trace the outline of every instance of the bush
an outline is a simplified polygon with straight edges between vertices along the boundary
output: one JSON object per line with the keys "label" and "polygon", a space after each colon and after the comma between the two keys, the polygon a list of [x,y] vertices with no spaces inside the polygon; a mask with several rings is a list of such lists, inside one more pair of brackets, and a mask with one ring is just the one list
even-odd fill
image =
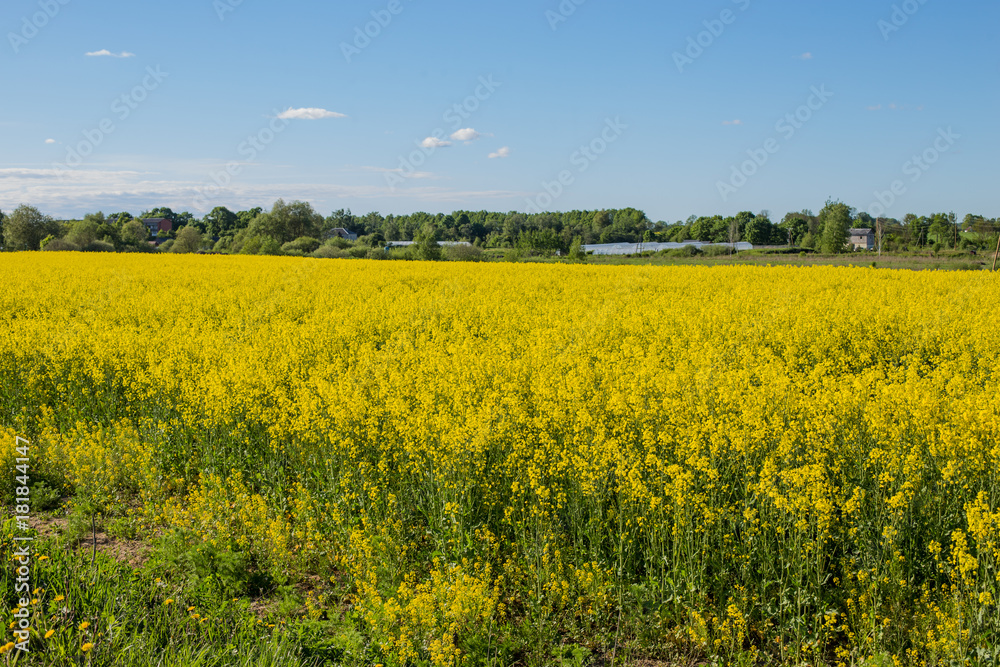
{"label": "bush", "polygon": [[93,241],[83,248],[83,251],[88,252],[115,252],[115,249],[114,245],[105,241]]}
{"label": "bush", "polygon": [[160,245],[158,248],[160,252],[170,252],[174,244],[175,243],[173,239],[169,239]]}
{"label": "bush", "polygon": [[47,241],[43,240],[41,250],[46,251],[61,252],[80,251],[79,247],[72,243],[63,239],[56,238],[52,238]]}
{"label": "bush", "polygon": [[392,248],[387,250],[387,258],[394,260],[404,260],[408,261],[413,259],[413,255],[409,246],[404,248]]}
{"label": "bush", "polygon": [[510,248],[505,251],[504,256],[504,261],[511,262],[519,262],[523,260],[525,256],[524,251],[518,248]]}
{"label": "bush", "polygon": [[336,236],[327,240],[324,245],[329,246],[343,250],[345,250],[351,246],[350,242],[338,236]]}
{"label": "bush", "polygon": [[701,250],[702,254],[709,257],[717,257],[731,254],[734,252],[730,247],[717,245],[703,247]]}
{"label": "bush", "polygon": [[457,261],[476,262],[482,260],[483,250],[475,246],[457,245],[455,246],[446,246],[443,251],[444,259],[448,261]]}
{"label": "bush", "polygon": [[369,248],[362,246],[355,246],[357,247],[352,247],[347,250],[347,255],[352,258],[361,259],[366,258],[370,250]]}
{"label": "bush", "polygon": [[293,241],[286,243],[281,246],[281,252],[288,254],[296,254],[303,255],[313,253],[322,245],[319,240],[311,237],[301,237]]}
{"label": "bush", "polygon": [[349,257],[345,251],[330,245],[323,245],[314,251],[311,256],[315,258],[334,259],[341,259]]}
{"label": "bush", "polygon": [[665,250],[660,252],[665,256],[670,257],[684,258],[685,257],[694,257],[703,253],[697,246],[688,245],[681,248]]}

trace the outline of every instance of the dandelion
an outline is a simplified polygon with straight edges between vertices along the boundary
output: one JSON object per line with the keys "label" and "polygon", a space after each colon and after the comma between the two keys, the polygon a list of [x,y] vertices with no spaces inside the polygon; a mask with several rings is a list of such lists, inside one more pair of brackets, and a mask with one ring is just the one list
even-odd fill
{"label": "dandelion", "polygon": [[55,634],[55,630],[54,629],[50,629],[45,633],[44,638],[45,639],[49,639]]}
{"label": "dandelion", "polygon": [[82,652],[86,653],[90,651],[94,646],[94,644],[92,643],[84,643],[81,648]]}
{"label": "dandelion", "polygon": [[163,604],[164,606],[168,606],[174,603],[174,600],[171,598],[169,598],[165,600]]}

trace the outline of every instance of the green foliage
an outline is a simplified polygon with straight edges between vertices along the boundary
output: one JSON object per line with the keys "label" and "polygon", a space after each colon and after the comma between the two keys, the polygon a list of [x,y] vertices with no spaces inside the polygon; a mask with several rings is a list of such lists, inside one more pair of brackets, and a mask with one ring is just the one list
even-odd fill
{"label": "green foliage", "polygon": [[120,236],[123,244],[127,246],[131,246],[135,247],[146,244],[149,238],[149,232],[147,227],[138,220],[133,219],[126,222],[121,229]]}
{"label": "green foliage", "polygon": [[176,240],[171,249],[171,252],[178,253],[194,253],[199,251],[202,243],[202,234],[192,225],[187,225],[178,232]]}
{"label": "green foliage", "polygon": [[415,239],[415,243],[413,250],[417,259],[428,261],[436,261],[441,259],[442,255],[442,250],[438,240],[438,232],[436,228],[433,224],[428,223],[418,235]]}
{"label": "green foliage", "polygon": [[288,254],[292,253],[307,254],[314,253],[322,244],[318,239],[310,237],[301,237],[293,241],[284,244],[281,248],[282,252]]}
{"label": "green foliage", "polygon": [[822,230],[821,250],[827,254],[837,254],[845,251],[849,237],[849,232],[853,219],[851,209],[845,203],[830,200],[819,214]]}
{"label": "green foliage", "polygon": [[10,251],[18,251],[39,250],[41,241],[50,235],[58,236],[61,232],[58,223],[50,217],[41,213],[37,208],[25,205],[21,205],[5,218],[3,226],[3,239],[4,249]]}

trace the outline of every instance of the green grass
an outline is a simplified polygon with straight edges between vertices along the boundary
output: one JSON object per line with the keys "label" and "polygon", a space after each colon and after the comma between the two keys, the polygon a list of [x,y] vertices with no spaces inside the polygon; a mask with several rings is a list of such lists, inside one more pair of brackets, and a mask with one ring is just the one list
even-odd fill
{"label": "green grass", "polygon": [[[217,667],[232,665],[289,667],[368,663],[366,647],[352,628],[320,612],[310,613],[297,589],[273,587],[253,592],[268,596],[256,599],[245,594],[261,581],[238,555],[220,552],[173,535],[159,541],[151,559],[138,569],[98,553],[94,555],[85,541],[79,549],[56,537],[42,538],[35,533],[31,559],[31,632],[28,655],[13,649],[0,658],[0,663],[38,666],[105,665],[120,667],[180,666]],[[3,596],[3,617],[9,626],[16,606],[14,567],[4,567],[0,575],[0,588],[11,593]],[[0,532],[0,560],[10,564],[15,548],[13,520],[6,520]],[[260,610],[274,609],[258,615],[250,605]]]}

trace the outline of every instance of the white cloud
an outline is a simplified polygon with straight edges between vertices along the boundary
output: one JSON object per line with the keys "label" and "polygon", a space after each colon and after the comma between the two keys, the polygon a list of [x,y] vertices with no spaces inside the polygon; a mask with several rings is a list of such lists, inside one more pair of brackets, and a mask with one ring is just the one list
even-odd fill
{"label": "white cloud", "polygon": [[421,142],[421,146],[425,148],[432,149],[452,146],[451,142],[445,141],[435,137],[428,137]]}
{"label": "white cloud", "polygon": [[810,52],[806,52],[798,56],[796,56],[797,59],[802,60],[809,60],[813,59],[813,54]]}
{"label": "white cloud", "polygon": [[736,126],[743,125],[743,121],[739,119],[734,119],[736,120],[728,121],[723,121],[722,125],[734,125]]}
{"label": "white cloud", "polygon": [[53,144],[57,143],[56,140],[49,138],[50,139],[46,139],[45,142],[47,144]]}
{"label": "white cloud", "polygon": [[431,179],[436,177],[432,172],[420,172],[420,171],[408,173],[400,168],[388,168],[368,166],[360,167],[360,171],[380,173],[393,173],[401,175],[403,178],[418,179]]}
{"label": "white cloud", "polygon": [[466,129],[461,129],[455,132],[451,135],[451,139],[458,141],[463,141],[468,143],[476,140],[482,136],[481,134],[472,128],[464,128]]}
{"label": "white cloud", "polygon": [[124,51],[119,54],[113,53],[106,49],[101,49],[103,50],[85,53],[85,55],[91,57],[103,57],[126,58],[135,57],[134,53]]}
{"label": "white cloud", "polygon": [[[228,187],[216,189],[213,183],[205,178],[193,178],[189,168],[178,175],[110,168],[82,168],[70,170],[18,168],[0,168],[0,201],[19,202],[42,206],[45,213],[56,216],[74,217],[87,210],[129,210],[134,212],[158,206],[167,206],[179,211],[206,212],[218,205],[246,207],[260,206],[269,208],[278,196],[305,201],[333,201],[348,198],[383,200],[387,198],[409,199],[432,203],[460,204],[469,207],[481,199],[512,199],[527,196],[532,193],[503,190],[462,190],[424,185],[393,189],[383,186],[271,181],[232,183]],[[209,198],[204,208],[199,208],[198,200],[208,194]]]}
{"label": "white cloud", "polygon": [[489,159],[505,158],[509,157],[510,153],[510,148],[505,146],[505,147],[500,148],[497,152],[491,153],[488,156]]}
{"label": "white cloud", "polygon": [[878,105],[866,107],[870,111],[878,111],[882,109],[882,105],[878,103]]}
{"label": "white cloud", "polygon": [[315,120],[331,118],[347,118],[345,114],[338,113],[319,108],[300,108],[298,109],[291,108],[278,114],[277,118],[281,119],[298,120]]}

